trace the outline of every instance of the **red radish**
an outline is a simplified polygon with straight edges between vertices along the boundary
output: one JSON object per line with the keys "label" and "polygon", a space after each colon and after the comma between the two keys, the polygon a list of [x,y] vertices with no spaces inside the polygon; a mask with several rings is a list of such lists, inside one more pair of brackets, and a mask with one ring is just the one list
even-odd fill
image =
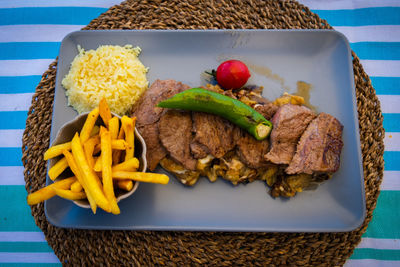
{"label": "red radish", "polygon": [[217,83],[224,89],[238,89],[245,85],[251,75],[246,65],[242,62],[238,60],[229,60],[220,64],[217,69],[215,76]]}

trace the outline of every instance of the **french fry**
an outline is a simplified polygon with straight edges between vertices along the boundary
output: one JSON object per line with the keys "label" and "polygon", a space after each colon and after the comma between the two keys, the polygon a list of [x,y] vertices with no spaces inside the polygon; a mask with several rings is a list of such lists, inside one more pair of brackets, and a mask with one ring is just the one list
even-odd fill
{"label": "french fry", "polygon": [[90,205],[93,213],[96,214],[97,206],[95,201],[93,197],[89,191],[84,179],[83,173],[81,171],[78,167],[76,161],[70,151],[64,150],[63,153],[68,162],[68,164],[71,170],[75,175],[77,179],[82,186],[85,192]]}
{"label": "french fry", "polygon": [[109,131],[103,127],[100,128],[101,146],[101,151],[102,174],[103,188],[105,195],[109,202],[111,206],[111,212],[114,214],[119,214],[120,210],[117,204],[116,198],[114,192],[111,167],[112,163],[111,135]]}
{"label": "french fry", "polygon": [[71,142],[66,142],[68,143],[65,143],[53,146],[48,149],[44,154],[44,160],[47,160],[58,156],[61,155],[63,150],[71,150]]}
{"label": "french fry", "polygon": [[[126,150],[128,146],[128,144],[125,140],[121,139],[114,139],[116,140],[111,140],[111,146],[113,150]],[[99,143],[95,148],[95,151],[101,151],[101,147]]]}
{"label": "french fry", "polygon": [[101,172],[102,170],[102,164],[101,153],[100,156],[96,158],[94,167],[93,168],[95,172]]}
{"label": "french fry", "polygon": [[163,174],[149,173],[137,172],[117,171],[113,171],[112,174],[113,179],[119,180],[122,179],[128,179],[137,181],[142,182],[156,183],[163,184],[168,184],[169,180],[168,176]]}
{"label": "french fry", "polygon": [[101,188],[98,183],[98,178],[94,171],[90,167],[85,157],[83,149],[81,143],[81,141],[77,133],[72,140],[71,147],[73,156],[77,163],[79,169],[82,173],[84,178],[84,182],[87,186],[90,193],[93,197],[97,205],[107,212],[111,212],[111,207],[109,202],[105,196]]}
{"label": "french fry", "polygon": [[82,185],[78,182],[80,181],[76,181],[72,184],[71,185],[70,190],[73,192],[81,192],[83,189]]}
{"label": "french fry", "polygon": [[55,191],[53,190],[55,186],[56,187],[62,189],[67,189],[76,181],[76,177],[72,177],[57,181],[28,195],[27,197],[27,201],[28,205],[34,205],[44,201],[53,197],[56,195]]}
{"label": "french fry", "polygon": [[92,130],[90,136],[91,137],[98,135],[100,130],[100,127],[96,125],[94,125]]}
{"label": "french fry", "polygon": [[112,167],[112,171],[136,171],[139,166],[139,160],[136,158],[132,158],[128,160],[116,165]]}
{"label": "french fry", "polygon": [[100,142],[100,139],[98,135],[88,139],[83,145],[84,150],[86,158],[90,167],[93,168],[94,164],[93,154],[95,146]]}
{"label": "french fry", "polygon": [[129,160],[129,159],[133,158],[134,154],[134,120],[136,120],[136,118],[133,119],[126,116],[123,116],[121,119],[122,128],[124,129],[125,135],[125,139],[128,144],[128,147],[126,148],[125,161]]}
{"label": "french fry", "polygon": [[111,138],[112,140],[117,139],[118,135],[119,127],[119,118],[114,116],[109,120],[109,124],[108,126],[111,136]]}
{"label": "french fry", "polygon": [[75,200],[84,199],[86,198],[86,194],[83,192],[73,192],[70,190],[60,189],[55,187],[53,190],[55,191],[56,195],[57,195],[65,199],[71,200]]}
{"label": "french fry", "polygon": [[100,116],[102,119],[104,123],[107,127],[107,129],[109,125],[109,121],[112,117],[109,107],[105,98],[102,98],[100,102],[99,103],[99,110]]}
{"label": "french fry", "polygon": [[126,191],[131,191],[133,187],[133,181],[131,180],[121,180],[117,181],[117,186],[121,189],[125,190]]}
{"label": "french fry", "polygon": [[[113,151],[113,155],[112,157],[113,159],[113,163],[114,165],[120,163],[121,153],[123,151],[117,150],[115,151]],[[120,139],[123,139],[125,135],[124,134],[124,130],[122,126],[121,126],[119,130],[118,137],[116,138]]]}
{"label": "french fry", "polygon": [[81,143],[82,143],[86,142],[89,138],[94,126],[97,119],[99,115],[99,108],[95,108],[89,113],[86,120],[80,133]]}
{"label": "french fry", "polygon": [[66,160],[64,156],[62,159],[57,162],[54,166],[52,166],[48,172],[49,178],[54,181],[68,166],[67,160]]}

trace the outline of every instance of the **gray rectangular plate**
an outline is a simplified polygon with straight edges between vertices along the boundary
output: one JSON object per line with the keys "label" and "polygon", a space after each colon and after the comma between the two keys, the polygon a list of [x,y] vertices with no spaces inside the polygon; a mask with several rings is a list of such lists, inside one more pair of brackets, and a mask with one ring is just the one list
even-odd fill
{"label": "gray rectangular plate", "polygon": [[[70,64],[78,52],[77,45],[81,45],[84,49],[96,49],[100,44],[122,45],[131,44],[142,48],[140,59],[149,69],[148,77],[150,84],[157,79],[175,79],[194,87],[205,84],[203,72],[216,67],[224,60],[234,58],[245,61],[250,68],[252,76],[248,83],[264,86],[264,96],[270,99],[278,98],[284,91],[295,92],[297,81],[304,81],[312,85],[310,102],[317,107],[318,112],[326,112],[338,118],[344,126],[343,138],[344,144],[339,171],[331,179],[313,191],[305,191],[290,199],[272,199],[264,183],[259,181],[244,185],[234,186],[221,179],[212,184],[204,177],[192,188],[184,186],[172,177],[167,186],[141,183],[137,191],[129,198],[120,202],[121,214],[116,216],[100,211],[95,215],[88,209],[79,208],[71,202],[56,197],[45,202],[46,216],[51,223],[60,227],[90,229],[177,230],[314,232],[347,231],[357,228],[365,217],[365,200],[353,71],[349,44],[345,37],[338,32],[325,30],[237,30],[173,31],[80,31],[67,35],[62,42],[59,56],[51,137],[52,141],[61,125],[78,115],[68,104],[61,81],[69,70]],[[159,167],[156,172],[166,173]]]}

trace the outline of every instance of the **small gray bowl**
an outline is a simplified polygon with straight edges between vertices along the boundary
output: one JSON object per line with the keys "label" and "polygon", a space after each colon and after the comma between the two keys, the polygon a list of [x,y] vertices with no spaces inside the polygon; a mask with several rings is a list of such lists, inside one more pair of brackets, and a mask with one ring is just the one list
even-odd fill
{"label": "small gray bowl", "polygon": [[[64,124],[57,133],[56,137],[52,143],[51,146],[64,143],[71,141],[76,132],[80,132],[89,113],[87,112],[79,115],[72,120]],[[139,168],[139,172],[146,172],[147,167],[146,154],[146,144],[143,138],[135,127],[135,155],[139,160],[140,163]],[[117,202],[130,196],[136,191],[140,183],[134,180],[134,185],[131,191],[127,192],[123,190],[116,189],[115,193],[116,193]],[[90,206],[87,199],[73,201],[73,203],[82,208],[90,209]],[[48,170],[62,157],[57,157],[49,160]],[[55,180],[60,180],[65,178],[68,176],[65,171]],[[96,125],[101,125],[102,123],[100,116],[96,122]],[[121,117],[113,113],[113,116]]]}

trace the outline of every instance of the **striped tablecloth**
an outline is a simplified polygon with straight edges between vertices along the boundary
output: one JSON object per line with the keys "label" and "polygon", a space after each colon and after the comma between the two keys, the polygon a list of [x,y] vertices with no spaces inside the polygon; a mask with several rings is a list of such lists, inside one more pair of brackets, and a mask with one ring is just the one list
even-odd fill
{"label": "striped tablecloth", "polygon": [[[78,30],[111,6],[120,2],[116,0],[101,0],[97,1],[81,0],[58,1],[44,0],[31,1],[27,0],[1,0],[0,5],[0,266],[21,265],[25,262],[29,265],[60,265],[59,261],[44,239],[44,235],[35,224],[29,208],[26,203],[26,191],[24,187],[23,169],[21,159],[21,140],[32,96],[42,74],[58,54],[60,42],[65,35],[72,31]],[[347,262],[346,266],[400,266],[400,80],[400,1],[390,0],[373,1],[367,0],[341,0],[335,1],[301,0],[313,11],[326,20],[339,31],[345,34],[351,43],[351,47],[358,55],[377,92],[384,115],[385,141],[385,173],[374,217],[358,248]]]}

